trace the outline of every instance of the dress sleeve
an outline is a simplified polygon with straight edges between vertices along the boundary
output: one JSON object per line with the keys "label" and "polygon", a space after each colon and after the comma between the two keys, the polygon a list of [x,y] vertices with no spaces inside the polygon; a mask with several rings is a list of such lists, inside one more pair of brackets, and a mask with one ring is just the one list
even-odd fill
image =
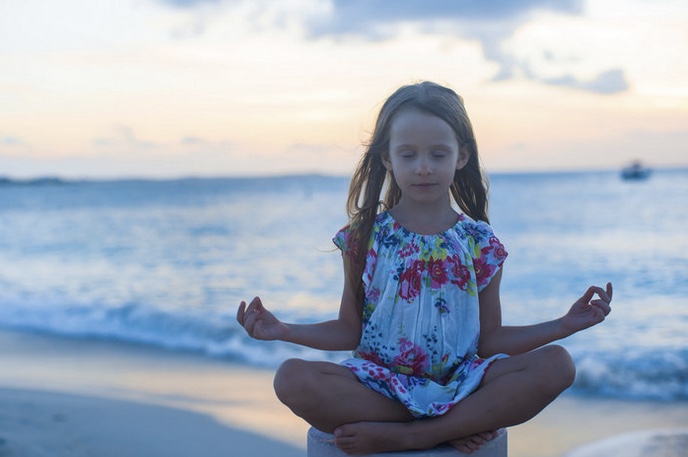
{"label": "dress sleeve", "polygon": [[502,266],[508,254],[504,246],[496,236],[492,228],[487,224],[483,222],[478,222],[475,239],[475,251],[476,255],[473,260],[476,278],[479,293],[486,287],[497,272]]}
{"label": "dress sleeve", "polygon": [[351,226],[347,225],[335,234],[332,240],[335,245],[341,250],[344,255],[349,251],[350,233],[350,227]]}

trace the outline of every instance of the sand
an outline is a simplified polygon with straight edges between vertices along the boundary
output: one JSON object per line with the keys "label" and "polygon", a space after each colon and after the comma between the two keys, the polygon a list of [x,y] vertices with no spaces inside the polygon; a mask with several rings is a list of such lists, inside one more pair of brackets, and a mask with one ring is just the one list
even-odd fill
{"label": "sand", "polygon": [[[273,370],[251,367],[225,360],[134,345],[80,339],[74,340],[0,330],[0,457],[83,456],[210,456],[279,456],[283,457],[304,456],[308,426],[278,402],[272,390]],[[688,425],[688,404],[676,402],[639,402],[582,398],[565,394],[535,419],[526,424],[509,429],[509,456],[514,457],[558,457],[596,441],[631,433],[633,437],[651,430],[673,430]]]}

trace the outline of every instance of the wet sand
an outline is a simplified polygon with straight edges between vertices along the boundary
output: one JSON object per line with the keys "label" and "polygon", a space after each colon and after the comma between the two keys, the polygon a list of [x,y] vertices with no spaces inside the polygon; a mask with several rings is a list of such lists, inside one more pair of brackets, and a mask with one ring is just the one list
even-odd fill
{"label": "wet sand", "polygon": [[[279,403],[272,390],[273,371],[201,356],[134,345],[88,340],[76,340],[0,330],[0,456],[136,456],[164,455],[169,456],[305,456],[307,425]],[[551,457],[562,456],[584,445],[621,434],[675,429],[688,424],[688,404],[594,399],[565,394],[529,423],[509,429],[509,457]]]}

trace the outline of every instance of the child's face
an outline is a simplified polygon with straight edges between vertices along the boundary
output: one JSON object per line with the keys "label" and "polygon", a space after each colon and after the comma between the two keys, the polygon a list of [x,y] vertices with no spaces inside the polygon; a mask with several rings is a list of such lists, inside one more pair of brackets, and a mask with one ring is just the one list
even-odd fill
{"label": "child's face", "polygon": [[410,198],[417,201],[428,202],[446,198],[454,177],[455,170],[460,169],[468,163],[469,155],[468,150],[460,148],[456,135],[450,126],[439,117],[416,110],[401,111],[393,120],[390,129],[389,156],[383,159],[384,166],[392,172],[404,198]]}

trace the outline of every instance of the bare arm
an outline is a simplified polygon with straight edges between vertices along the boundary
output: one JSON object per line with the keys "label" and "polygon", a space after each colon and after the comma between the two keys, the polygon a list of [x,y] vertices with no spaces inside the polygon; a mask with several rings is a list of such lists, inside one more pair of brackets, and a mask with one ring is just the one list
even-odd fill
{"label": "bare arm", "polygon": [[[502,326],[501,317],[501,307],[499,295],[499,286],[502,274],[500,270],[480,294],[480,318],[481,332],[479,344],[479,355],[486,357],[499,353],[503,353],[512,355],[524,353],[555,341],[569,336],[579,331],[602,322],[611,310],[609,305],[612,295],[612,285],[608,283],[605,290],[596,286],[592,286],[575,302],[566,315],[558,319],[528,326]],[[599,299],[592,300],[596,293]]]}
{"label": "bare arm", "polygon": [[350,350],[355,349],[359,342],[361,334],[361,315],[357,305],[354,293],[348,279],[348,275],[345,275],[345,283],[338,318],[333,320],[312,324],[295,324],[282,322],[263,306],[260,298],[255,297],[248,306],[242,300],[237,313],[237,320],[244,328],[251,337],[261,340],[280,340],[314,348],[322,350]]}

